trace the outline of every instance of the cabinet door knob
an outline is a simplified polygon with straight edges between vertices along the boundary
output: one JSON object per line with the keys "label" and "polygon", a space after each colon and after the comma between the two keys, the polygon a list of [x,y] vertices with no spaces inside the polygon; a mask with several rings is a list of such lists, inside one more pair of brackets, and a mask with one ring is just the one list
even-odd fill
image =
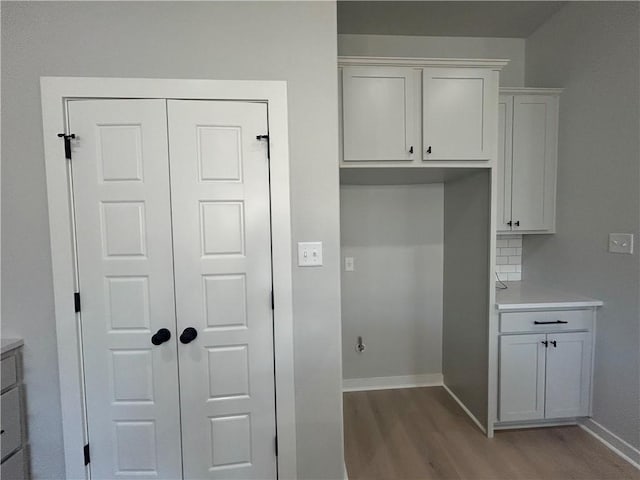
{"label": "cabinet door knob", "polygon": [[412,154],[414,153],[414,148],[412,145],[409,150],[409,153]]}
{"label": "cabinet door knob", "polygon": [[557,348],[557,341],[549,341],[551,342],[548,342],[552,344],[554,348]]}
{"label": "cabinet door knob", "polygon": [[508,221],[507,224],[507,225],[511,227],[513,224],[513,222],[512,221]]}
{"label": "cabinet door knob", "polygon": [[548,348],[548,343],[550,342],[546,341],[541,341],[541,343],[546,347],[544,348]]}
{"label": "cabinet door knob", "polygon": [[520,221],[515,221],[514,225],[516,226],[520,226]]}
{"label": "cabinet door knob", "polygon": [[426,153],[429,154],[433,153],[432,152],[432,147],[430,146],[429,145],[426,149]]}

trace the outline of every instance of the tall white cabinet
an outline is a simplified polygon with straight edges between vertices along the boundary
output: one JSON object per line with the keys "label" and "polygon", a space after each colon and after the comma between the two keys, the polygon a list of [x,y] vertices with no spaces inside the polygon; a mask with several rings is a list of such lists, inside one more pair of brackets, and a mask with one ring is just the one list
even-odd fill
{"label": "tall white cabinet", "polygon": [[519,88],[517,89],[501,89],[498,110],[499,117],[498,148],[498,214],[497,231],[502,232],[539,233],[555,233],[556,184],[558,137],[558,118],[560,89],[541,89]]}

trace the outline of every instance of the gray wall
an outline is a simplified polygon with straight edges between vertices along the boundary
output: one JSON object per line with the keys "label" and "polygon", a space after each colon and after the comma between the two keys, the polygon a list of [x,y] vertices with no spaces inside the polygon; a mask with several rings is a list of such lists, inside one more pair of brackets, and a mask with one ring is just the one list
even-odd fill
{"label": "gray wall", "polygon": [[37,478],[64,478],[64,474],[48,222],[40,108],[39,76],[53,75],[228,79],[273,79],[288,80],[291,169],[292,224],[294,240],[323,240],[325,267],[294,271],[295,371],[299,466],[300,478],[342,478],[341,362],[339,268],[339,204],[337,151],[336,16],[334,2],[228,2],[75,2],[7,2],[2,5],[2,334],[24,336],[28,406],[34,473]]}
{"label": "gray wall", "polygon": [[405,57],[456,58],[469,58],[510,59],[510,63],[503,69],[500,75],[500,86],[510,86],[515,87],[524,85],[525,69],[525,40],[518,38],[484,38],[462,37],[435,37],[380,35],[365,35],[339,34],[338,39],[338,55],[392,56]]}
{"label": "gray wall", "polygon": [[594,419],[636,447],[640,447],[639,318],[640,261],[637,247],[633,256],[610,254],[607,250],[608,232],[630,232],[635,234],[637,246],[640,214],[639,113],[640,58],[639,5],[635,2],[570,2],[527,40],[527,85],[545,87],[565,87],[560,102],[557,216],[557,234],[548,236],[524,236],[524,279],[559,287],[603,300],[605,304],[598,314],[594,387]]}
{"label": "gray wall", "polygon": [[[441,373],[442,339],[443,203],[443,184],[424,185],[341,185],[341,225],[342,257],[350,256],[355,258],[355,272],[342,271],[342,291],[343,375],[345,379]],[[358,336],[362,336],[367,349],[360,354],[355,351]]]}
{"label": "gray wall", "polygon": [[488,348],[489,314],[488,294],[490,282],[489,277],[490,178],[488,169],[475,173],[444,184],[444,249],[443,366],[444,382],[468,408],[483,425],[487,425],[488,385]]}

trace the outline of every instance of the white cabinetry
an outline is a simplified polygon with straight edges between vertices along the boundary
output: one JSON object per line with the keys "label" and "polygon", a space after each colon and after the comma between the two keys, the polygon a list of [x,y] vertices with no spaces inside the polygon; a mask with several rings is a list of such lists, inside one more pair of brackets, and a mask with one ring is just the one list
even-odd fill
{"label": "white cabinetry", "polygon": [[474,160],[489,160],[493,157],[495,145],[492,135],[496,127],[489,124],[495,121],[495,87],[491,70],[480,69],[451,68],[424,68],[423,76],[423,161]]}
{"label": "white cabinetry", "polygon": [[499,383],[499,401],[498,422],[517,422],[571,418],[589,415],[592,365],[593,324],[594,314],[592,310],[554,311],[503,313],[500,320]]}
{"label": "white cabinetry", "polygon": [[340,114],[342,140],[341,161],[343,167],[374,166],[433,166],[439,162],[491,161],[495,159],[498,97],[498,72],[505,63],[499,60],[414,59],[359,57],[339,57],[340,68],[341,108]]}
{"label": "white cabinetry", "polygon": [[498,231],[504,232],[515,231],[526,233],[553,233],[555,229],[556,179],[557,161],[559,95],[562,90],[554,89],[523,89],[501,89],[498,111],[499,120],[498,149]]}
{"label": "white cabinetry", "polygon": [[420,71],[412,68],[394,67],[344,67],[342,72],[343,161],[410,161],[417,157],[420,144]]}

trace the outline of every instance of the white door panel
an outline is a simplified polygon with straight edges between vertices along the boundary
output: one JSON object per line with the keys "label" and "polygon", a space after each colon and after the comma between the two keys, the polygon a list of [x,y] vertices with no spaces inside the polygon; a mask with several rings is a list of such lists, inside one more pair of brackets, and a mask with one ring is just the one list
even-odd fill
{"label": "white door panel", "polygon": [[545,396],[545,334],[529,334],[525,335],[500,335],[499,384],[499,420],[503,422],[523,420],[532,420],[544,418]]}
{"label": "white door panel", "polygon": [[343,158],[345,162],[356,161],[409,161],[415,159],[419,149],[420,97],[419,81],[420,71],[410,68],[386,67],[343,67],[342,74]]}
{"label": "white door panel", "polygon": [[514,97],[513,110],[513,127],[512,180],[513,184],[512,215],[515,230],[552,230],[554,225],[556,157],[557,153],[557,124],[558,98],[553,96],[535,96],[519,95]]}
{"label": "white door panel", "polygon": [[425,68],[423,72],[423,161],[448,160],[488,160],[492,158],[495,139],[490,136],[496,127],[490,125],[494,111],[491,102],[492,97],[490,93],[492,88],[491,72],[482,70],[451,68]]}
{"label": "white door panel", "polygon": [[[181,458],[174,296],[166,116],[165,100],[83,100],[69,102],[69,124],[78,139],[74,142],[72,166],[76,227],[87,409],[92,478],[179,478],[181,474]],[[167,328],[173,337],[157,347],[151,343],[151,336],[161,328]]]}
{"label": "white door panel", "polygon": [[589,406],[591,370],[591,334],[587,332],[580,333],[561,333],[548,335],[549,345],[547,351],[546,392],[546,418],[554,418],[584,416],[589,415]]}
{"label": "white door panel", "polygon": [[197,337],[189,343],[180,345],[179,359],[184,473],[185,478],[242,478],[267,479],[276,477],[275,436],[275,416],[269,203],[269,170],[266,142],[255,138],[268,132],[266,104],[256,103],[168,100],[168,106],[176,293],[177,323],[180,332],[189,327],[196,328]]}

